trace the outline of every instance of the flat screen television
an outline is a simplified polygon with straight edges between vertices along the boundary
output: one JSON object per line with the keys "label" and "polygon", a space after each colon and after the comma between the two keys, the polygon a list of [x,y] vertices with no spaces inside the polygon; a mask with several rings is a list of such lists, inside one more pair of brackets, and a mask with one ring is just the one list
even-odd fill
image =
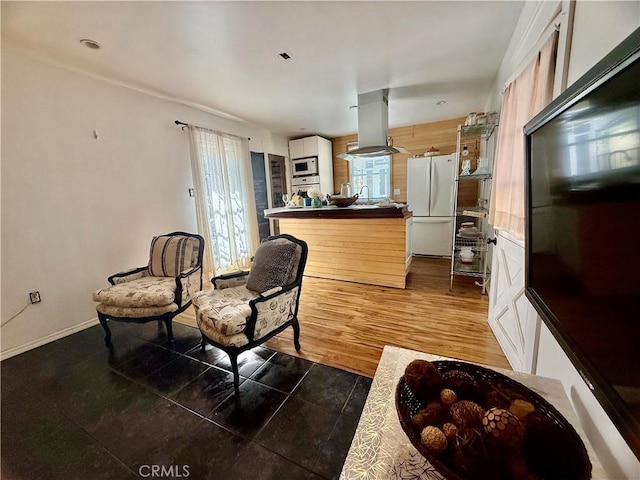
{"label": "flat screen television", "polygon": [[526,187],[525,293],[550,330],[637,457],[640,458],[640,29],[639,28],[525,126]]}

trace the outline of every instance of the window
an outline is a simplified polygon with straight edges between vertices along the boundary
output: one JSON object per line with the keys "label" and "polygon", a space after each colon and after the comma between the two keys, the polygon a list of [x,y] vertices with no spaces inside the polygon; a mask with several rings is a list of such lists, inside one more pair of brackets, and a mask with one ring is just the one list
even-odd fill
{"label": "window", "polygon": [[192,153],[192,170],[196,195],[196,213],[199,233],[205,238],[204,272],[212,275],[250,266],[251,256],[257,247],[257,220],[255,210],[255,201],[252,194],[250,157],[247,140],[242,138],[197,127],[190,126]]}
{"label": "window", "polygon": [[391,156],[387,155],[374,157],[362,157],[352,160],[350,166],[351,176],[350,180],[355,193],[359,192],[363,185],[367,185],[370,190],[370,199],[381,200],[391,196]]}

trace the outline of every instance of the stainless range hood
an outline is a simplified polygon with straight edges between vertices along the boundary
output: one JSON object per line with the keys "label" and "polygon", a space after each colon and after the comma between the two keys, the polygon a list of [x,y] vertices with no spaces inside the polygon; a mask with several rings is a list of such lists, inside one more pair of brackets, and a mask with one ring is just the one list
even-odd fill
{"label": "stainless range hood", "polygon": [[354,158],[373,157],[387,155],[392,155],[397,153],[410,154],[410,152],[402,147],[388,145],[388,89],[384,89],[358,95],[358,148],[338,155],[336,157],[348,160],[353,160]]}

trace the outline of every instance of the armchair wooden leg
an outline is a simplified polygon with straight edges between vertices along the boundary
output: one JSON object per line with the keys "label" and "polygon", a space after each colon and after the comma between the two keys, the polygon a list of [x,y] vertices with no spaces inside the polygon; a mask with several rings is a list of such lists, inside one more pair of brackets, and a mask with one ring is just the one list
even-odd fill
{"label": "armchair wooden leg", "polygon": [[98,317],[101,325],[105,332],[105,336],[104,341],[106,346],[111,346],[111,332],[107,324],[107,318],[104,314],[98,313]]}
{"label": "armchair wooden leg", "polygon": [[237,358],[237,354],[229,354],[230,359],[233,373],[234,377],[234,388],[236,396],[239,396],[239,374]]}
{"label": "armchair wooden leg", "polygon": [[296,351],[300,352],[301,348],[299,340],[300,332],[300,330],[299,323],[297,318],[298,317],[294,318],[292,322],[292,326],[294,331],[294,344]]}
{"label": "armchair wooden leg", "polygon": [[202,336],[200,347],[201,345],[201,351],[205,351],[206,344],[206,340],[204,334],[201,333],[201,338]]}
{"label": "armchair wooden leg", "polygon": [[172,327],[172,319],[173,318],[169,317],[164,319],[164,321],[166,328],[167,333],[169,342],[173,342]]}

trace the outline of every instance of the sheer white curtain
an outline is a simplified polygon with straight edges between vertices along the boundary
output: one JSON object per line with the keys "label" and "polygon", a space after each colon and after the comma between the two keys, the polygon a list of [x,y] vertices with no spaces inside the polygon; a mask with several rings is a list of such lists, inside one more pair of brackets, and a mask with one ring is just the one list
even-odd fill
{"label": "sheer white curtain", "polygon": [[524,239],[525,224],[524,171],[524,139],[523,126],[552,100],[558,33],[554,31],[535,58],[517,78],[509,84],[503,96],[497,140],[489,221],[496,229],[506,231],[520,239]]}
{"label": "sheer white curtain", "polygon": [[189,126],[192,171],[195,193],[198,230],[205,240],[203,271],[211,277],[224,272],[250,266],[251,258],[259,243],[258,237],[257,222],[248,141],[243,138],[198,127]]}

